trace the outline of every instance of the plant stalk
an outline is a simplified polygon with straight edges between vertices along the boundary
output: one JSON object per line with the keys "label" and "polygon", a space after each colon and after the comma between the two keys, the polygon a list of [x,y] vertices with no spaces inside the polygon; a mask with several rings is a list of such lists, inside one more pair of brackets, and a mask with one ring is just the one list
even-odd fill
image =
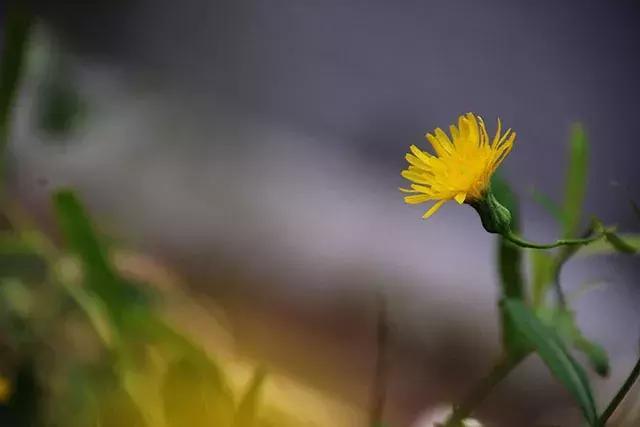
{"label": "plant stalk", "polygon": [[604,235],[603,233],[599,233],[593,236],[585,238],[565,239],[559,239],[552,243],[546,244],[541,244],[529,241],[512,232],[508,232],[502,235],[507,240],[516,245],[524,248],[537,249],[550,249],[563,246],[585,245],[601,239]]}
{"label": "plant stalk", "polygon": [[376,309],[377,322],[376,329],[376,361],[372,391],[371,407],[369,421],[370,427],[378,427],[382,425],[382,419],[386,400],[389,365],[389,339],[390,331],[388,317],[388,310],[386,298],[382,291],[377,294]]}
{"label": "plant stalk", "polygon": [[444,427],[458,427],[462,425],[463,421],[471,416],[472,412],[476,409],[493,390],[495,386],[507,377],[509,373],[523,361],[526,355],[515,357],[504,356],[492,369],[489,374],[478,383],[471,391],[461,404],[454,406],[453,411],[451,415],[444,425]]}
{"label": "plant stalk", "polygon": [[601,426],[605,426],[608,420],[622,402],[640,375],[640,357],[622,386],[606,408],[601,415],[599,419]]}

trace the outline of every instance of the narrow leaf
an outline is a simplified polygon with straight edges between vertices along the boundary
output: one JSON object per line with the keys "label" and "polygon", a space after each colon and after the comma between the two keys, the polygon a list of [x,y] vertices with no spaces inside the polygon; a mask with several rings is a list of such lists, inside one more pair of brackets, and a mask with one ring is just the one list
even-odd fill
{"label": "narrow leaf", "polygon": [[544,325],[532,311],[520,301],[511,299],[504,302],[506,311],[513,321],[515,326],[520,332],[532,345],[555,377],[561,382],[574,398],[581,409],[585,419],[591,426],[599,426],[597,413],[591,389],[586,375],[581,367],[571,356],[554,330]]}
{"label": "narrow leaf", "polygon": [[631,243],[626,241],[621,237],[614,232],[613,231],[605,230],[605,239],[616,251],[627,254],[634,254],[638,252],[638,248]]}
{"label": "narrow leaf", "polygon": [[[586,256],[609,255],[614,254],[618,252],[607,239],[597,241],[585,246],[580,247],[578,253],[581,256]],[[630,233],[617,233],[616,235],[625,242],[625,244],[634,248],[634,253],[638,253],[640,250],[640,234]]]}
{"label": "narrow leaf", "polygon": [[53,197],[54,207],[59,224],[70,251],[78,257],[82,263],[85,284],[90,291],[102,300],[113,318],[118,321],[126,310],[131,304],[141,302],[141,292],[137,288],[120,277],[110,263],[105,249],[102,245],[91,221],[84,208],[74,193],[69,190],[58,190]]}
{"label": "narrow leaf", "polygon": [[534,201],[544,208],[558,223],[563,224],[565,223],[564,213],[561,207],[547,195],[539,191],[534,188],[531,195]]}
{"label": "narrow leaf", "polygon": [[566,345],[574,348],[580,351],[587,357],[595,372],[602,377],[608,376],[610,369],[608,355],[602,346],[586,338],[578,326],[576,321],[574,312],[567,309],[545,309],[541,308],[536,312],[539,318],[548,326],[553,329]]}
{"label": "narrow leaf", "polygon": [[580,224],[583,205],[586,189],[589,147],[585,131],[580,124],[573,125],[570,141],[570,155],[563,210],[564,212],[563,237],[575,237],[579,231]]}
{"label": "narrow leaf", "polygon": [[31,24],[31,17],[21,2],[12,1],[7,4],[7,14],[4,26],[4,32],[0,70],[0,152],[4,151],[9,133],[10,116],[22,71]]}
{"label": "narrow leaf", "polygon": [[533,307],[539,307],[544,304],[546,295],[549,288],[553,283],[555,263],[554,259],[548,252],[542,251],[530,251],[532,282],[531,284],[532,302]]}

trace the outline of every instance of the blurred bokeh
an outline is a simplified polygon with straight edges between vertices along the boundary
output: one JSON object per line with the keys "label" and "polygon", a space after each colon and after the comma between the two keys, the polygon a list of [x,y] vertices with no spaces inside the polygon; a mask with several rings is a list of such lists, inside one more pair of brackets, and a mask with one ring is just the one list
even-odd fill
{"label": "blurred bokeh", "polygon": [[[496,295],[495,240],[483,231],[473,210],[448,205],[427,222],[420,221],[421,209],[405,207],[398,191],[407,146],[423,143],[424,132],[446,126],[467,110],[483,115],[492,133],[497,117],[519,134],[515,148],[501,170],[520,196],[525,234],[551,240],[559,230],[550,215],[533,200],[536,191],[560,200],[564,189],[569,131],[572,123],[582,122],[592,146],[585,211],[630,232],[640,231],[630,200],[640,200],[637,135],[640,63],[640,8],[635,1],[554,2],[325,1],[146,0],[90,1],[32,0],[29,4],[36,16],[10,147],[8,191],[58,240],[50,206],[50,192],[72,186],[87,204],[94,220],[119,249],[119,268],[183,295],[167,304],[176,324],[238,371],[240,389],[251,379],[251,367],[263,366],[275,383],[299,397],[301,412],[318,418],[308,425],[355,425],[365,419],[374,367],[377,295],[385,294],[392,330],[387,415],[391,426],[413,425],[424,413],[459,398],[488,367],[499,348]],[[596,397],[603,403],[615,391],[636,358],[640,324],[637,257],[577,258],[562,274],[569,294],[597,281],[599,287],[574,300],[580,325],[609,351],[612,369],[609,380],[595,379]],[[531,360],[489,399],[479,413],[492,425],[574,425],[578,412],[537,360]]]}

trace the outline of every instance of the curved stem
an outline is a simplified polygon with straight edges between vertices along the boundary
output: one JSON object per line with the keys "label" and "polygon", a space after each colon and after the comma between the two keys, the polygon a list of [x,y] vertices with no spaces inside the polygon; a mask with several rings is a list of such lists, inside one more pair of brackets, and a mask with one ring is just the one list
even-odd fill
{"label": "curved stem", "polygon": [[633,385],[640,375],[640,360],[639,358],[628,377],[618,392],[611,401],[600,417],[600,425],[604,426],[610,417],[615,411],[632,387]]}
{"label": "curved stem", "polygon": [[560,239],[548,244],[540,244],[526,240],[511,231],[502,235],[507,240],[516,245],[524,248],[539,249],[550,249],[562,246],[585,245],[600,239],[603,237],[602,232],[590,237],[571,239]]}
{"label": "curved stem", "polygon": [[444,425],[446,427],[457,427],[461,425],[464,420],[468,418],[480,403],[485,399],[498,383],[499,383],[524,359],[526,355],[515,358],[506,356],[497,363],[486,377],[481,380],[460,405],[455,405],[451,415]]}

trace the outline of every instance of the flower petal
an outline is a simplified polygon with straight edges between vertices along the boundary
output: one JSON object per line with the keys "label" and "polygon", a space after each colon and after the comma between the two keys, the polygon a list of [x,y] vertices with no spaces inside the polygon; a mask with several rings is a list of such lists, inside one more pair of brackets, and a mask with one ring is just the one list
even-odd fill
{"label": "flower petal", "polygon": [[405,196],[404,199],[405,203],[410,204],[419,204],[427,201],[432,199],[432,197],[428,195],[422,194],[417,194],[415,195]]}
{"label": "flower petal", "polygon": [[401,176],[410,181],[421,184],[428,184],[432,181],[426,176],[412,171],[405,170],[401,172]]}
{"label": "flower petal", "polygon": [[427,153],[420,149],[416,146],[411,144],[410,149],[411,151],[416,157],[427,165],[429,165],[431,156]]}
{"label": "flower petal", "polygon": [[496,133],[492,142],[492,146],[491,144],[492,149],[495,149],[497,145],[499,140],[500,140],[502,125],[500,118],[498,118],[497,121],[497,128]]}
{"label": "flower petal", "polygon": [[419,193],[418,191],[404,188],[400,187],[399,186],[398,190],[404,193],[408,193],[412,194],[415,193]]}
{"label": "flower petal", "polygon": [[440,208],[446,201],[447,200],[444,199],[440,200],[436,203],[424,214],[422,218],[427,219],[433,215],[436,211],[440,209]]}
{"label": "flower petal", "polygon": [[464,192],[458,192],[454,197],[454,198],[458,204],[463,204],[466,198],[466,193]]}

